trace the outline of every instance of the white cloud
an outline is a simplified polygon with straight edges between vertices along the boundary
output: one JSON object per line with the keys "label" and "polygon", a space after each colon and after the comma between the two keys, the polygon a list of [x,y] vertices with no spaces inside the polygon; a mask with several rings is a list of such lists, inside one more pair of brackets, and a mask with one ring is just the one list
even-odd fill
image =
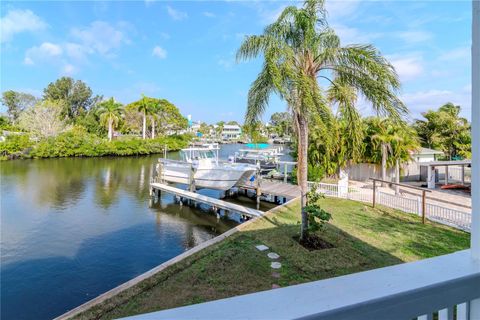
{"label": "white cloud", "polygon": [[461,47],[445,52],[439,56],[438,60],[443,61],[464,60],[469,60],[471,55],[471,49],[468,47]]}
{"label": "white cloud", "polygon": [[335,31],[335,32],[340,38],[342,45],[350,44],[354,44],[371,43],[375,39],[382,37],[385,34],[378,32],[365,32],[360,30],[356,28],[350,27],[340,24],[332,24],[331,26]]}
{"label": "white cloud", "polygon": [[128,44],[130,42],[126,35],[120,30],[103,21],[95,21],[90,24],[90,26],[83,28],[73,28],[71,31],[72,36],[80,41],[82,45],[103,55],[108,56],[112,56],[112,50],[117,49],[124,44]]}
{"label": "white cloud", "polygon": [[175,20],[183,20],[187,18],[188,18],[188,14],[185,12],[180,11],[176,10],[170,6],[167,5],[166,8],[167,8],[167,12],[170,17]]}
{"label": "white cloud", "polygon": [[9,10],[5,16],[0,19],[1,42],[3,43],[12,40],[15,34],[25,32],[34,32],[43,30],[47,28],[47,24],[39,17],[30,10]]}
{"label": "white cloud", "polygon": [[471,102],[470,100],[471,94],[468,89],[468,86],[465,87],[457,91],[432,89],[430,90],[407,93],[401,97],[404,102],[410,109],[414,116],[417,116],[430,109],[436,109],[447,102],[451,102],[462,107],[462,115],[470,119],[470,109]]}
{"label": "white cloud", "polygon": [[203,15],[207,17],[212,18],[216,17],[217,16],[213,13],[208,11],[204,11],[206,12],[203,12]]}
{"label": "white cloud", "polygon": [[77,69],[74,65],[70,64],[65,64],[62,69],[63,74],[67,75],[71,75],[75,73],[77,70]]}
{"label": "white cloud", "polygon": [[153,48],[152,55],[157,57],[161,59],[165,59],[167,56],[167,51],[159,46],[156,46]]}
{"label": "white cloud", "polygon": [[390,59],[391,64],[393,65],[397,73],[402,81],[410,80],[419,76],[423,74],[424,70],[422,62],[420,57],[405,57],[403,58],[394,58]]}
{"label": "white cloud", "polygon": [[402,31],[404,32],[399,32],[395,35],[407,43],[419,43],[427,41],[432,39],[433,35],[429,32],[425,31]]}
{"label": "white cloud", "polygon": [[360,0],[332,0],[330,1],[326,1],[325,6],[327,10],[329,18],[333,20],[339,17],[349,16],[356,12],[360,3]]}
{"label": "white cloud", "polygon": [[39,62],[47,62],[62,56],[64,50],[59,45],[48,42],[44,42],[39,46],[35,46],[28,49],[25,54],[24,63],[29,65],[33,65]]}

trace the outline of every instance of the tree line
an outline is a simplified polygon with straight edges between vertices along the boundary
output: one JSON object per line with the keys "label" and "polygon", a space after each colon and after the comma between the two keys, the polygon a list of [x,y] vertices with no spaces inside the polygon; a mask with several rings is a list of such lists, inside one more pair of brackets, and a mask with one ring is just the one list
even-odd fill
{"label": "tree line", "polygon": [[[92,136],[90,140],[105,139],[112,141],[116,131],[120,138],[126,142],[137,137],[156,139],[168,135],[177,134],[188,127],[188,122],[176,106],[167,100],[142,95],[139,100],[124,105],[112,98],[106,99],[99,95],[94,95],[90,87],[82,81],[67,77],[62,77],[48,85],[44,90],[41,99],[30,94],[11,90],[3,92],[1,101],[7,110],[7,116],[0,117],[0,128],[9,132],[6,139],[11,140],[10,147],[19,149],[23,146],[31,144],[28,139],[38,142],[65,135],[71,132]],[[7,156],[13,150],[5,150],[9,144],[2,144],[2,156]],[[157,148],[152,148],[152,152],[159,152]],[[100,151],[92,155],[103,155]],[[29,137],[20,139],[21,134]],[[134,150],[130,151],[135,154]]]}

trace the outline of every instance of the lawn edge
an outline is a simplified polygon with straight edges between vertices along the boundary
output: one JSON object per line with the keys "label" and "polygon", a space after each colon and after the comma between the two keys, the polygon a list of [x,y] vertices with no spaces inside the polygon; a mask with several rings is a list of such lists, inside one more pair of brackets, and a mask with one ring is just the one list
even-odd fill
{"label": "lawn edge", "polygon": [[225,232],[186,251],[132,279],[104,293],[57,317],[53,320],[61,320],[70,319],[88,310],[93,307],[98,305],[133,287],[141,282],[150,278],[169,267],[174,265],[195,254],[209,247],[222,241],[245,228],[256,221],[281,209],[296,201],[299,198],[294,198],[281,205],[280,205],[265,212],[262,216],[251,219]]}

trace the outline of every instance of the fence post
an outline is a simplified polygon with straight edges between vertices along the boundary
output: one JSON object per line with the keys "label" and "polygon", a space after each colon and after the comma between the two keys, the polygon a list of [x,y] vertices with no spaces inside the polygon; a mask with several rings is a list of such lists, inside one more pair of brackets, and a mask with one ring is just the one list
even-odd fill
{"label": "fence post", "polygon": [[373,208],[375,208],[376,200],[376,180],[373,180],[373,197],[372,204]]}
{"label": "fence post", "polygon": [[426,192],[424,191],[422,191],[422,223],[425,224],[426,222]]}

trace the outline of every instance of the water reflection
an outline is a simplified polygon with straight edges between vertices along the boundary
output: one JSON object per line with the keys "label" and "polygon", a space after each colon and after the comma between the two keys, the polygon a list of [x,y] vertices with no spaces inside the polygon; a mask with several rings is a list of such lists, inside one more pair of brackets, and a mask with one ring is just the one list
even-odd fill
{"label": "water reflection", "polygon": [[131,278],[236,225],[235,220],[219,219],[209,211],[175,204],[171,195],[162,195],[160,201],[149,206],[149,182],[157,156],[145,157],[117,158],[80,158],[16,161],[2,163],[1,168],[1,280],[1,319],[46,319],[51,318]]}

